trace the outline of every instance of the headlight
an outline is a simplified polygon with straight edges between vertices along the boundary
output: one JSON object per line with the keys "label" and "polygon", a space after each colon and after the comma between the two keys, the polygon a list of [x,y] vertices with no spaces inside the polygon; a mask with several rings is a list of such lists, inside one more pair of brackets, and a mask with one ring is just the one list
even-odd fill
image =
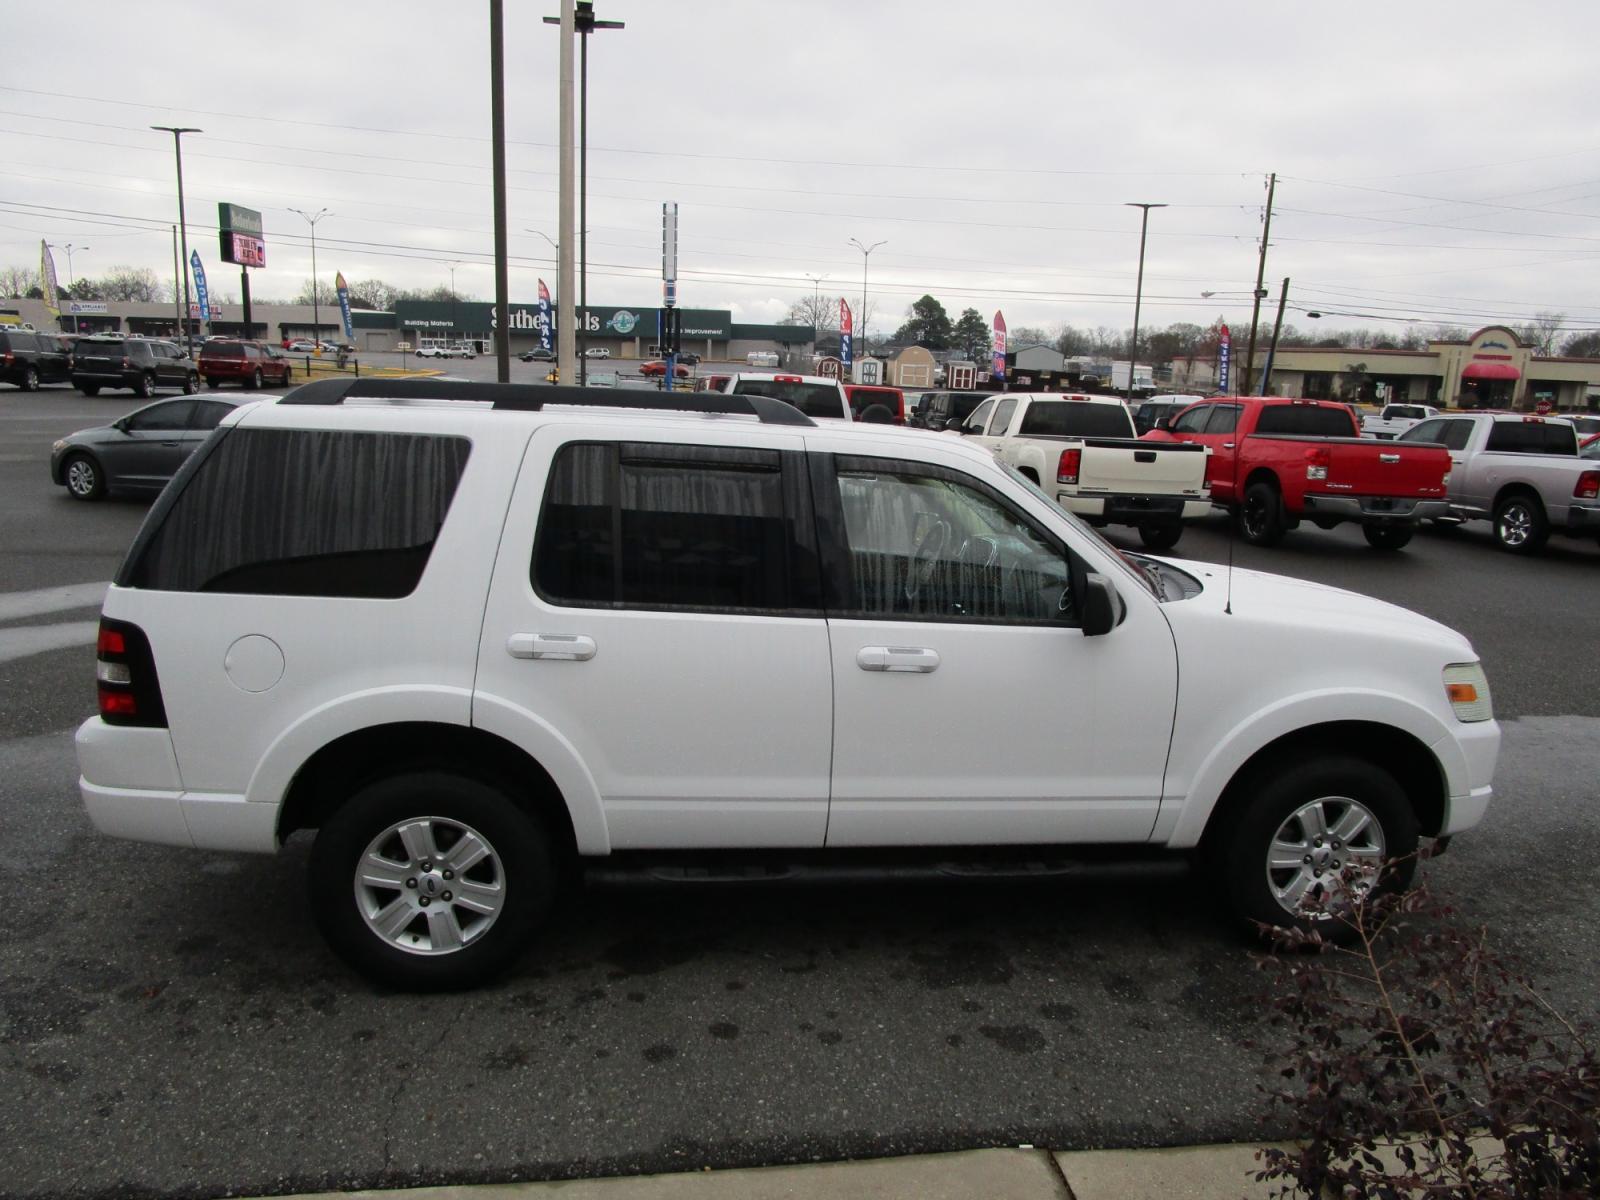
{"label": "headlight", "polygon": [[1458,719],[1463,722],[1489,721],[1493,716],[1491,694],[1485,673],[1480,662],[1450,664],[1443,669],[1443,684],[1446,695]]}
{"label": "headlight", "polygon": [[68,441],[64,439],[53,442],[52,449],[52,454],[55,455],[62,453],[68,446]]}

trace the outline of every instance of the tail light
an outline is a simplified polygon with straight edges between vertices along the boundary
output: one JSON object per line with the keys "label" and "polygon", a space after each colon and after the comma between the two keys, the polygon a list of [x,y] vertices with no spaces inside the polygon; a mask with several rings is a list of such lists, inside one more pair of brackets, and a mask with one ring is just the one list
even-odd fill
{"label": "tail light", "polygon": [[123,726],[166,727],[166,717],[153,657],[148,640],[140,628],[127,622],[102,617],[98,631],[96,677],[100,717],[108,724]]}
{"label": "tail light", "polygon": [[132,364],[129,357],[124,356],[121,360],[121,366],[125,369],[130,368]]}
{"label": "tail light", "polygon": [[1063,451],[1060,456],[1058,467],[1057,482],[1062,484],[1077,485],[1079,476],[1082,452],[1081,448],[1072,448]]}
{"label": "tail light", "polygon": [[1307,481],[1325,481],[1328,476],[1328,471],[1331,464],[1331,451],[1326,448],[1317,448],[1305,451],[1305,456],[1307,464],[1306,477]]}
{"label": "tail light", "polygon": [[15,361],[14,354],[8,350],[0,358],[0,364],[9,367],[13,365]]}
{"label": "tail light", "polygon": [[1600,498],[1600,470],[1587,470],[1582,472],[1578,478],[1573,494],[1575,499],[1593,499]]}

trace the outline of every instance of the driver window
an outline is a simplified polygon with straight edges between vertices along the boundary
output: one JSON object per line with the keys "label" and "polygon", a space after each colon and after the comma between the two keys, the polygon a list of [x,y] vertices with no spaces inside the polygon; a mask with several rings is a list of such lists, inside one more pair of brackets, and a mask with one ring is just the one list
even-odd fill
{"label": "driver window", "polygon": [[1062,549],[983,487],[939,468],[842,457],[836,469],[851,571],[848,609],[856,615],[907,619],[1019,623],[1074,623],[1070,565]]}
{"label": "driver window", "polygon": [[989,436],[994,437],[1002,436],[1006,433],[1017,404],[1016,399],[1006,399],[998,402],[989,431]]}
{"label": "driver window", "polygon": [[991,399],[983,402],[968,417],[962,428],[963,433],[976,434],[982,434],[989,415],[993,408],[995,401]]}
{"label": "driver window", "polygon": [[1175,419],[1170,427],[1170,432],[1198,434],[1214,406],[1210,405],[1202,405],[1187,410]]}
{"label": "driver window", "polygon": [[1239,409],[1236,405],[1219,405],[1211,405],[1210,419],[1204,430],[1208,434],[1225,434],[1235,432],[1237,425]]}

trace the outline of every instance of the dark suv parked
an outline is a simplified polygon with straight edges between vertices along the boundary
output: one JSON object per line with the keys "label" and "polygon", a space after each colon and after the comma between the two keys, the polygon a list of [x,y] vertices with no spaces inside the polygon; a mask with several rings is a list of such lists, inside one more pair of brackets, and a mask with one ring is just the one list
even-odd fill
{"label": "dark suv parked", "polygon": [[15,385],[25,391],[36,390],[41,384],[64,382],[69,380],[68,345],[61,336],[53,333],[0,328],[0,380]]}
{"label": "dark suv parked", "polygon": [[267,382],[282,385],[290,382],[291,364],[278,349],[258,342],[227,339],[217,339],[205,343],[200,349],[198,364],[208,386],[216,389],[226,380],[237,380],[246,388],[257,389]]}
{"label": "dark suv parked", "polygon": [[975,391],[938,391],[924,394],[925,400],[917,406],[918,421],[912,422],[928,429],[938,431],[946,428],[959,429],[976,407],[994,393]]}
{"label": "dark suv parked", "polygon": [[111,335],[81,338],[75,345],[71,360],[71,382],[84,394],[94,396],[103,388],[127,388],[140,397],[150,397],[157,388],[175,388],[191,394],[199,389],[199,372],[193,360],[175,343],[130,336]]}

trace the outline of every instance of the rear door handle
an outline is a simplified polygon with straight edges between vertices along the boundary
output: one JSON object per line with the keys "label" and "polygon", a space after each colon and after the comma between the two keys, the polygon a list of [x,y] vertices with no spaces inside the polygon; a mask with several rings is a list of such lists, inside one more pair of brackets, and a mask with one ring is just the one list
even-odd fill
{"label": "rear door handle", "polygon": [[175,447],[181,444],[177,441],[162,441],[160,444],[164,447]]}
{"label": "rear door handle", "polygon": [[1380,462],[1388,464],[1397,463],[1401,461],[1401,455],[1397,453],[1392,454],[1380,453],[1379,458]]}
{"label": "rear door handle", "polygon": [[860,649],[856,657],[858,666],[865,671],[927,673],[936,670],[941,661],[938,653],[930,648],[894,646],[868,646]]}
{"label": "rear door handle", "polygon": [[532,633],[516,633],[509,636],[507,643],[507,651],[513,658],[576,661],[585,661],[594,657],[597,647],[593,638],[583,635],[559,635]]}
{"label": "rear door handle", "polygon": [[1235,442],[1222,442],[1222,448],[1231,450],[1235,448],[1236,444]]}

